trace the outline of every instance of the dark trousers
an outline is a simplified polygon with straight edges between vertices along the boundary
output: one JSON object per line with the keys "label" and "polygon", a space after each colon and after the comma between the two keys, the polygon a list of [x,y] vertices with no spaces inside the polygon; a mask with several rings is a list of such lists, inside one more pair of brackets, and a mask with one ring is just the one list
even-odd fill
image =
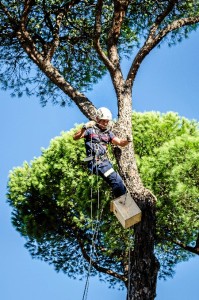
{"label": "dark trousers", "polygon": [[[101,162],[97,162],[93,161],[89,162],[88,167],[90,171],[94,174],[101,176],[111,187],[115,197],[119,197],[125,194],[126,192],[126,188],[124,184],[122,179],[119,174],[112,169],[113,168],[111,162],[110,164],[109,160],[104,160]],[[110,173],[107,177],[107,175],[109,172],[110,169]]]}

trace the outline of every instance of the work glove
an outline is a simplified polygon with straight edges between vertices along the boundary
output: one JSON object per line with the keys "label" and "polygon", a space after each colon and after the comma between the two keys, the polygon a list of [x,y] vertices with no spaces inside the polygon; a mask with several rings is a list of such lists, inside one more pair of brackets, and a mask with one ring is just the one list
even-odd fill
{"label": "work glove", "polygon": [[87,129],[92,127],[95,126],[96,122],[94,121],[90,121],[86,123],[83,125],[84,130],[85,129]]}
{"label": "work glove", "polygon": [[126,138],[129,143],[132,142],[132,137],[128,135],[127,136]]}

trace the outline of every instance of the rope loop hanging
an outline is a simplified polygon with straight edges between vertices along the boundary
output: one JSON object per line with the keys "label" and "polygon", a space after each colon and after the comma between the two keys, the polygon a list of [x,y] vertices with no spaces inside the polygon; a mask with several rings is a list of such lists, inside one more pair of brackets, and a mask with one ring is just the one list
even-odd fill
{"label": "rope loop hanging", "polygon": [[[92,235],[91,244],[90,256],[88,269],[86,279],[82,300],[86,300],[88,295],[89,283],[90,276],[92,267],[92,260],[94,260],[94,258],[95,252],[94,254],[95,246],[95,242],[97,239],[99,231],[100,219],[101,221],[103,210],[103,206],[100,213],[99,211],[100,209],[100,201],[99,186],[98,181],[99,177],[98,172],[98,168],[97,171],[96,175],[97,181],[97,210],[96,223],[94,227],[93,212],[93,181],[91,181],[92,185],[91,183],[90,201],[91,199],[90,206],[90,211],[91,225],[91,229],[93,233]],[[94,174],[93,169],[93,164],[91,173],[92,175]],[[92,144],[92,136],[91,138],[91,146]]]}

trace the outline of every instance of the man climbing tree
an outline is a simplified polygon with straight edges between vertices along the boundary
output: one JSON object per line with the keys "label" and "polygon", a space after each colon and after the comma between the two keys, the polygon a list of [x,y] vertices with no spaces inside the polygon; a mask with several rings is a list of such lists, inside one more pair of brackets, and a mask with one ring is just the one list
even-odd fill
{"label": "man climbing tree", "polygon": [[[84,115],[90,120],[94,119],[96,110],[95,106],[86,95],[86,91],[106,73],[109,73],[117,99],[118,119],[113,129],[114,134],[121,139],[125,139],[127,135],[132,137],[132,92],[136,76],[140,66],[146,56],[163,41],[168,40],[169,44],[174,44],[187,37],[189,32],[197,28],[199,21],[199,2],[194,0],[187,1],[181,0],[152,1],[148,0],[133,1],[125,0],[67,0],[63,1],[29,0],[18,1],[14,0],[7,1],[1,0],[0,5],[0,46],[1,68],[0,81],[3,89],[13,89],[13,94],[21,96],[24,91],[29,95],[35,92],[44,106],[50,97],[54,103],[64,104],[73,101]],[[156,196],[144,186],[140,178],[135,158],[133,143],[130,143],[122,149],[116,148],[114,152],[117,163],[118,171],[126,187],[142,210],[142,222],[136,225],[131,233],[133,238],[133,247],[130,254],[131,262],[129,269],[128,300],[154,300],[156,292],[156,284],[159,265],[154,253],[156,230]],[[63,233],[64,237],[72,230],[85,259],[89,258],[86,250],[89,246],[83,243],[89,240],[89,235],[81,235],[79,230],[74,232],[75,225],[71,228],[65,218],[65,223],[60,221],[63,226],[56,230],[58,234],[67,227],[68,233]],[[131,64],[125,79],[123,74],[121,63],[124,55],[131,59]],[[39,226],[38,241],[47,238],[48,234],[44,234]],[[38,207],[32,207],[33,211],[37,211],[36,219],[41,221],[40,217],[43,216]],[[178,245],[187,249],[193,241],[185,240],[189,243],[185,246],[183,242],[178,242]],[[29,210],[21,203],[23,207],[23,212],[16,224],[18,227],[24,212]],[[59,202],[58,192],[55,188],[52,198]],[[54,209],[55,200],[48,209],[52,214],[56,213]],[[31,222],[35,222],[34,217],[30,221],[28,229],[34,238],[35,233],[31,231]],[[100,268],[94,261],[93,265],[99,270],[104,270],[106,264]],[[35,189],[33,193],[26,192],[27,197],[34,197]],[[25,235],[28,228],[21,229]],[[124,248],[121,257],[127,252]],[[54,225],[48,230],[55,230]],[[117,278],[123,278],[120,273]],[[45,203],[44,198],[40,195],[41,199]],[[46,201],[50,195],[46,194]],[[71,222],[75,222],[75,215]],[[30,204],[34,206],[34,200]],[[85,241],[81,241],[83,236]]]}
{"label": "man climbing tree", "polygon": [[120,146],[124,147],[131,141],[130,138],[122,140],[117,137],[110,131],[109,126],[109,122],[112,121],[112,114],[106,107],[102,107],[97,110],[96,117],[96,122],[92,121],[85,124],[79,131],[74,134],[74,140],[77,140],[81,138],[85,138],[86,153],[87,155],[86,161],[88,161],[88,167],[92,174],[96,174],[102,177],[112,188],[115,197],[120,197],[126,193],[126,188],[119,174],[115,172],[108,158],[107,153],[107,145],[110,143]]}

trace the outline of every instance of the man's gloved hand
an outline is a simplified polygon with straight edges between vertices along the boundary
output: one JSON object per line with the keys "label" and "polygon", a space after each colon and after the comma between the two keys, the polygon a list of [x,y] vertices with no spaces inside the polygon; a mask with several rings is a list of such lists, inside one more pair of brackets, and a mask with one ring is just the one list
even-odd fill
{"label": "man's gloved hand", "polygon": [[87,129],[92,127],[95,126],[96,122],[94,121],[90,121],[86,123],[83,125],[84,130],[85,129]]}
{"label": "man's gloved hand", "polygon": [[132,137],[128,135],[127,136],[126,138],[129,143],[132,142]]}

